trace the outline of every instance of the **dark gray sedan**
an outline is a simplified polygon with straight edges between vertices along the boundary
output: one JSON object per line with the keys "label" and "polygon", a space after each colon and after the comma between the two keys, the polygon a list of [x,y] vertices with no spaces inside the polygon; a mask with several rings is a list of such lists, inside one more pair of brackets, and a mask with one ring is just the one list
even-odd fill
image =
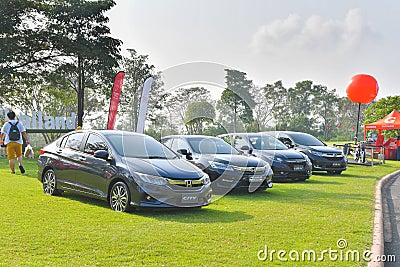
{"label": "dark gray sedan", "polygon": [[102,130],[104,131],[77,131],[67,134],[51,144],[41,149],[38,161],[38,179],[42,182],[44,193],[52,195],[58,195],[65,191],[75,192],[93,197],[107,200],[114,211],[128,211],[131,206],[150,207],[201,207],[210,203],[212,190],[209,176],[200,169],[185,160],[181,159],[172,151],[151,137],[142,134],[118,131]]}

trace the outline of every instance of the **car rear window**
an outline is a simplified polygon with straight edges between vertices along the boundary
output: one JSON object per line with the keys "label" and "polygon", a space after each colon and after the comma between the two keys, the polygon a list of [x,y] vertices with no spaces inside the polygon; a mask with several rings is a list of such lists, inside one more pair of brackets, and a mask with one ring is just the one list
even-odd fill
{"label": "car rear window", "polygon": [[282,142],[275,138],[271,136],[265,135],[252,135],[248,137],[250,143],[253,147],[254,149],[261,150],[286,150],[288,149]]}
{"label": "car rear window", "polygon": [[291,133],[290,136],[294,141],[296,143],[301,145],[310,146],[325,146],[325,144],[313,136],[308,134],[302,133]]}
{"label": "car rear window", "polygon": [[63,142],[63,144],[65,139],[66,141],[65,146],[67,148],[69,148],[75,150],[80,150],[81,145],[83,138],[85,135],[85,133],[83,132],[76,132],[78,133],[73,133],[68,136],[67,135],[67,139],[64,138]]}
{"label": "car rear window", "polygon": [[213,138],[199,137],[200,138],[194,137],[196,138],[189,138],[187,139],[192,149],[195,153],[202,154],[239,154],[239,152],[234,148],[230,145],[221,139],[217,138]]}

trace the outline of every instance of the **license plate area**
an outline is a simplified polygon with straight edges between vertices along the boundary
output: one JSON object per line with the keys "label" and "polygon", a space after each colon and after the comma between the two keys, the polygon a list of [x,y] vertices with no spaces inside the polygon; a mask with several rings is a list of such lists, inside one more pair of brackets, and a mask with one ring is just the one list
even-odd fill
{"label": "license plate area", "polygon": [[341,163],[332,163],[332,166],[335,167],[340,167],[341,165]]}
{"label": "license plate area", "polygon": [[250,183],[257,182],[259,183],[264,181],[266,178],[265,176],[251,176],[250,178],[249,176],[249,181]]}
{"label": "license plate area", "polygon": [[293,170],[296,171],[302,171],[304,169],[302,165],[294,165]]}
{"label": "license plate area", "polygon": [[188,193],[184,193],[183,195],[182,193],[181,202],[183,203],[187,203],[185,204],[192,203],[198,203],[198,194]]}

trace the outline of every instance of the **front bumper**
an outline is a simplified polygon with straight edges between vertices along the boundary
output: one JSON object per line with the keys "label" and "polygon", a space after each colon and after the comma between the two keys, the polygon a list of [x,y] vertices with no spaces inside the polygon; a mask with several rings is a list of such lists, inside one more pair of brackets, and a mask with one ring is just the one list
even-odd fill
{"label": "front bumper", "polygon": [[175,185],[170,184],[166,185],[159,185],[147,184],[143,183],[140,186],[136,196],[132,196],[131,206],[146,207],[174,208],[187,207],[198,207],[205,206],[211,203],[211,199],[212,193],[211,184],[199,186],[200,187],[186,187]]}
{"label": "front bumper", "polygon": [[328,159],[323,157],[313,156],[309,156],[309,157],[313,164],[313,170],[318,171],[343,171],[347,169],[347,162],[344,157],[340,159],[334,158],[336,159]]}
{"label": "front bumper", "polygon": [[304,180],[309,178],[312,174],[312,165],[308,163],[289,163],[291,164],[284,162],[274,162],[272,165],[273,173],[274,171],[273,181],[289,181]]}
{"label": "front bumper", "polygon": [[226,171],[220,171],[210,168],[205,170],[208,175],[209,175],[212,182],[212,189],[221,193],[227,193],[233,189],[246,189],[250,192],[274,187],[272,179],[274,171],[270,170],[266,173],[259,173],[243,172],[224,170]]}

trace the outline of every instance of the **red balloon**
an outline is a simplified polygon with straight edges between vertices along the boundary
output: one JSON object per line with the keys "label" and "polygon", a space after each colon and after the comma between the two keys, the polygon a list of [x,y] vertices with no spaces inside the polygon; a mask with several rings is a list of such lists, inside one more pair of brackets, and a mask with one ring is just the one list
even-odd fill
{"label": "red balloon", "polygon": [[353,76],[346,90],[347,95],[349,99],[353,102],[358,103],[367,104],[373,101],[377,95],[379,89],[378,84],[375,78],[369,75],[365,74],[359,74],[354,76]]}

